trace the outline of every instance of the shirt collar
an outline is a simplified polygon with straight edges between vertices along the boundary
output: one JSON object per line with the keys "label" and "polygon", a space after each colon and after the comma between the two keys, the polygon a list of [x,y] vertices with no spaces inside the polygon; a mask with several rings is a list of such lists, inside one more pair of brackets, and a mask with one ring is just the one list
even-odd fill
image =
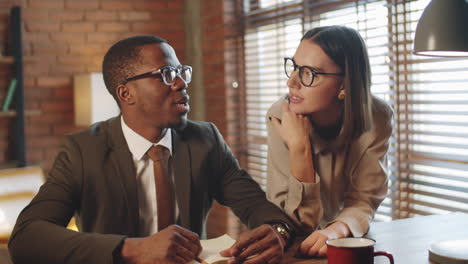
{"label": "shirt collar", "polygon": [[172,138],[171,129],[169,128],[159,142],[154,143],[149,141],[127,126],[122,115],[121,117],[121,124],[123,133],[130,151],[132,154],[135,160],[141,160],[146,153],[150,147],[154,146],[161,145],[168,148],[172,157]]}
{"label": "shirt collar", "polygon": [[341,142],[340,138],[342,137],[343,133],[343,128],[341,128],[339,133],[338,136],[330,141],[326,141],[320,137],[313,125],[310,133],[309,136],[311,140],[313,148],[313,152],[315,155],[320,154],[325,154],[329,152],[336,152],[339,145],[337,145]]}

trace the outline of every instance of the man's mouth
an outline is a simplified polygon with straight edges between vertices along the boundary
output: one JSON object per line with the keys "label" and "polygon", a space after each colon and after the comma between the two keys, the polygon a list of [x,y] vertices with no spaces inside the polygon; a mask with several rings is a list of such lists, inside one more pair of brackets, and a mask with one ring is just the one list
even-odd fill
{"label": "man's mouth", "polygon": [[187,113],[190,109],[189,102],[188,104],[189,98],[189,96],[187,95],[182,97],[181,97],[176,100],[175,103],[177,110],[182,113]]}

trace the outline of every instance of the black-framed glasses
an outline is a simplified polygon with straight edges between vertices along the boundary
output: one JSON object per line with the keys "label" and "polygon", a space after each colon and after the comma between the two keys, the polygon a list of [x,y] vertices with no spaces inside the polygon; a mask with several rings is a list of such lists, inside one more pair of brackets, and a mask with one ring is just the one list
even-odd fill
{"label": "black-framed glasses", "polygon": [[180,77],[186,84],[190,83],[192,74],[192,67],[187,65],[180,65],[176,67],[172,66],[165,66],[159,69],[149,72],[130,77],[121,82],[122,84],[126,84],[127,82],[139,79],[146,78],[162,78],[164,84],[169,85],[173,85],[177,77]]}
{"label": "black-framed glasses", "polygon": [[296,64],[293,58],[288,57],[284,57],[284,67],[285,73],[288,78],[290,78],[292,74],[295,70],[299,69],[299,77],[301,82],[304,86],[309,87],[312,85],[316,75],[333,75],[342,76],[345,74],[343,73],[331,73],[319,72],[315,71],[312,67],[308,66],[301,66]]}

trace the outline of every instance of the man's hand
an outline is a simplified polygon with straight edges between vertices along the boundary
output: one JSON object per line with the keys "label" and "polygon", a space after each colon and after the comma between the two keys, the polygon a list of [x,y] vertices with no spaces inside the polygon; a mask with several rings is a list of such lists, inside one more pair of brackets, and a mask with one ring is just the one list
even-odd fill
{"label": "man's hand", "polygon": [[200,253],[202,248],[197,234],[176,225],[172,225],[151,236],[143,238],[129,238],[125,240],[121,251],[121,255],[125,263],[140,264],[152,263],[153,264],[180,264],[187,263],[195,259]]}
{"label": "man's hand", "polygon": [[265,224],[252,230],[242,233],[234,245],[230,248],[219,253],[225,257],[232,257],[228,263],[231,264],[241,263],[248,264],[266,263],[270,264],[275,263],[279,263],[284,254],[284,246],[286,241],[283,239],[271,225]]}
{"label": "man's hand", "polygon": [[337,221],[323,230],[319,230],[314,232],[305,239],[301,244],[299,249],[301,254],[305,256],[327,256],[327,246],[325,242],[329,239],[333,239],[345,237],[349,236],[350,232],[348,226],[342,222]]}

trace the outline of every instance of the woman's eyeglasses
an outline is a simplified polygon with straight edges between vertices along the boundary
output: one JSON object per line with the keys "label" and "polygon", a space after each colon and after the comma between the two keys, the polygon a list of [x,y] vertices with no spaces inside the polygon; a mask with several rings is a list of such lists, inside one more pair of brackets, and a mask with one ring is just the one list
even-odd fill
{"label": "woman's eyeglasses", "polygon": [[301,82],[304,86],[309,87],[312,85],[316,75],[333,75],[342,76],[345,74],[343,73],[331,73],[319,72],[315,71],[312,67],[308,66],[301,66],[296,64],[293,58],[285,57],[284,60],[284,67],[285,73],[288,78],[290,78],[293,72],[299,69],[299,77]]}
{"label": "woman's eyeglasses", "polygon": [[165,66],[159,69],[149,72],[130,77],[121,82],[122,84],[126,84],[127,82],[139,79],[146,78],[162,78],[164,84],[169,85],[173,85],[177,77],[180,77],[186,84],[190,83],[191,79],[192,71],[192,67],[187,65],[180,65],[176,67],[170,66]]}

